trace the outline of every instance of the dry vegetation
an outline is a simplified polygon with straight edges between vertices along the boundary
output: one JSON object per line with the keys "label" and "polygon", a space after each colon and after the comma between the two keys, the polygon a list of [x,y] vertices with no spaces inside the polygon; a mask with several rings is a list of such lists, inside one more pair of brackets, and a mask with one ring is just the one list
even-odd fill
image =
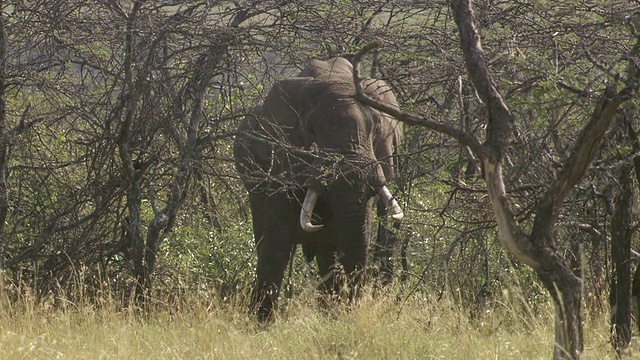
{"label": "dry vegetation", "polygon": [[[396,301],[396,296],[367,294],[357,306],[349,310],[344,307],[327,312],[318,308],[311,292],[304,294],[288,304],[275,323],[265,328],[258,327],[240,303],[220,305],[213,297],[195,296],[182,299],[180,304],[159,303],[155,311],[146,316],[118,308],[121,302],[106,296],[99,303],[80,300],[79,304],[55,298],[37,306],[27,294],[16,302],[8,302],[5,296],[0,313],[0,349],[4,359],[250,359],[258,358],[281,359],[547,359],[553,350],[548,340],[553,336],[553,307],[551,303],[540,304],[533,309],[523,301],[516,286],[512,291],[506,291],[482,315],[471,318],[450,299],[441,299],[410,297],[408,301]],[[587,316],[585,359],[616,358],[608,341],[608,322],[601,315]],[[631,351],[639,352],[637,341]]]}

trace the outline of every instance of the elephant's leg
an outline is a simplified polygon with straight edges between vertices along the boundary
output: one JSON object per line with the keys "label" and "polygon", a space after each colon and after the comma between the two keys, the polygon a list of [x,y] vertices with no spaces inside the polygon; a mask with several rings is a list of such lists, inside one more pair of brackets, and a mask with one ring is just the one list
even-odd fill
{"label": "elephant's leg", "polygon": [[254,235],[254,240],[256,244],[260,242],[262,238],[264,222],[264,215],[266,211],[265,207],[266,197],[263,193],[253,193],[249,195],[249,200],[250,208],[252,216],[252,224]]}
{"label": "elephant's leg", "polygon": [[318,300],[321,307],[328,309],[332,301],[336,300],[340,292],[341,285],[340,280],[340,266],[336,259],[336,250],[335,246],[328,244],[321,244],[316,246],[315,251],[315,255],[321,281],[317,288],[319,295]]}
{"label": "elephant's leg", "polygon": [[398,234],[400,227],[400,222],[394,222],[391,224],[381,221],[378,225],[378,231],[376,241],[373,246],[372,257],[375,262],[379,262],[380,268],[377,277],[383,286],[389,285],[393,280],[394,272],[395,268],[393,260],[393,256],[397,249],[400,240]]}
{"label": "elephant's leg", "polygon": [[321,281],[317,288],[321,293],[330,295],[336,292],[337,288],[336,283],[336,274],[339,270],[337,267],[335,256],[335,246],[327,244],[320,244],[315,247],[315,255]]}
{"label": "elephant's leg", "polygon": [[264,322],[269,320],[276,302],[279,295],[287,263],[290,258],[292,245],[288,242],[284,241],[272,241],[266,235],[259,247],[258,255],[257,274],[257,282],[253,297],[253,302],[257,308],[258,321]]}
{"label": "elephant's leg", "polygon": [[256,273],[257,281],[253,296],[253,304],[257,307],[258,321],[266,321],[270,319],[275,304],[279,295],[286,267],[291,255],[291,251],[294,244],[293,237],[296,230],[298,214],[295,204],[290,202],[283,196],[277,196],[276,198],[267,200],[266,207],[269,211],[265,216],[262,238],[258,245],[258,260]]}

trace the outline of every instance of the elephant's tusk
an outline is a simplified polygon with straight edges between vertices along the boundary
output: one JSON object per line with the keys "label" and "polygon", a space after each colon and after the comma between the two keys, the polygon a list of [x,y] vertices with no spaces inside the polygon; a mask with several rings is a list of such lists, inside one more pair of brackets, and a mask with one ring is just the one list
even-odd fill
{"label": "elephant's tusk", "polygon": [[391,216],[392,219],[399,221],[403,219],[404,215],[403,211],[386,186],[383,186],[378,192],[379,195],[387,208],[387,215]]}
{"label": "elephant's tusk", "polygon": [[315,225],[311,223],[311,218],[318,196],[317,192],[311,189],[308,189],[302,207],[300,214],[300,224],[302,229],[306,232],[315,232],[323,228],[323,225]]}

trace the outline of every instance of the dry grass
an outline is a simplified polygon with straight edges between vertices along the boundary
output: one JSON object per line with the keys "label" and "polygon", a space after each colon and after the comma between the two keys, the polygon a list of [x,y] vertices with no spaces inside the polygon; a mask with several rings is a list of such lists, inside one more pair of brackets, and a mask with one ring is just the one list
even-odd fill
{"label": "dry grass", "polygon": [[[0,352],[4,359],[252,359],[259,357],[269,359],[550,359],[553,331],[551,306],[543,304],[536,312],[517,299],[505,296],[503,301],[479,318],[472,319],[447,300],[420,299],[414,297],[405,302],[398,302],[391,296],[365,296],[359,304],[351,309],[343,307],[328,313],[317,308],[311,294],[303,294],[290,303],[275,322],[266,328],[259,328],[240,306],[228,305],[222,306],[206,301],[186,299],[179,310],[160,310],[145,318],[116,308],[115,303],[107,299],[99,307],[63,302],[55,307],[44,304],[37,305],[27,299],[14,303],[2,302],[0,312]],[[609,347],[606,321],[597,316],[586,325],[586,349],[583,359],[615,358]]]}

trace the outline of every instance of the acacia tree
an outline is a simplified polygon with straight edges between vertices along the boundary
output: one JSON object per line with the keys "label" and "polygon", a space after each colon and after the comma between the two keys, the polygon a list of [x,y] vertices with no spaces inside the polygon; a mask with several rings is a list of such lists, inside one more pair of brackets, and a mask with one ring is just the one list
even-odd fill
{"label": "acacia tree", "polygon": [[[1,65],[2,128],[1,155],[2,227],[2,265],[7,274],[18,280],[35,281],[34,262],[24,260],[34,260],[56,234],[74,232],[82,225],[98,222],[98,218],[106,209],[103,202],[95,201],[87,187],[77,186],[78,169],[85,160],[75,158],[76,153],[69,152],[69,139],[64,132],[57,133],[65,117],[72,124],[76,118],[71,114],[79,114],[82,107],[69,99],[78,83],[73,83],[66,77],[68,49],[60,45],[58,37],[66,25],[64,21],[52,22],[48,19],[64,19],[63,12],[73,13],[78,7],[73,4],[63,11],[58,5],[40,1],[28,3],[4,1],[0,4],[1,18]],[[46,274],[57,262],[48,260],[39,271]],[[61,246],[57,252],[64,253],[65,247]]]}
{"label": "acacia tree", "polygon": [[[246,46],[251,37],[254,45],[268,40],[268,32],[262,31],[278,18],[266,16],[246,25],[245,20],[277,9],[278,2],[248,2],[241,6],[227,6],[227,2],[195,1],[67,1],[2,2],[0,99],[8,94],[8,112],[0,105],[1,120],[0,160],[0,216],[8,216],[2,234],[3,266],[17,283],[33,282],[39,290],[50,290],[64,279],[82,275],[73,269],[88,271],[83,280],[97,284],[102,273],[113,289],[135,288],[136,297],[141,300],[149,291],[159,249],[174,228],[194,186],[199,186],[202,201],[212,206],[214,189],[205,188],[203,184],[230,181],[223,176],[231,161],[211,161],[232,135],[232,121],[243,108],[236,102],[243,75],[248,79],[254,70],[242,62],[243,56],[267,48]],[[130,286],[128,275],[132,275],[136,285]],[[7,174],[12,174],[12,181],[6,182]],[[25,134],[16,142],[15,134]]]}
{"label": "acacia tree", "polygon": [[[225,1],[127,1],[105,0],[90,2],[78,0],[24,2],[4,0],[2,4],[0,99],[5,95],[7,107],[0,108],[0,217],[7,216],[1,223],[3,268],[18,283],[29,283],[44,293],[79,275],[75,269],[83,269],[83,280],[98,286],[103,273],[113,290],[135,288],[139,299],[148,291],[164,240],[186,227],[185,212],[199,215],[199,203],[215,204],[213,196],[241,198],[235,191],[228,147],[234,122],[253,101],[270,76],[282,76],[307,63],[309,59],[351,50],[374,32],[380,32],[373,18],[379,15],[383,4],[340,3],[320,4],[285,1],[247,1],[236,4]],[[221,204],[230,212],[242,217],[242,201]],[[218,230],[223,226],[207,215]],[[407,16],[394,11],[394,18]],[[395,7],[394,1],[383,5]]]}
{"label": "acacia tree", "polygon": [[[460,40],[468,74],[487,110],[487,128],[485,141],[481,142],[465,130],[435,121],[410,115],[367,97],[362,90],[359,63],[362,55],[381,44],[373,43],[361,50],[355,57],[354,80],[358,87],[358,99],[369,105],[384,111],[409,124],[424,126],[452,137],[471,150],[482,164],[482,173],[498,228],[499,238],[504,246],[515,258],[533,268],[554,300],[556,311],[556,324],[554,358],[577,358],[583,349],[582,300],[581,279],[574,274],[567,262],[557,250],[555,225],[563,203],[569,193],[581,179],[598,150],[598,146],[621,104],[630,99],[637,90],[639,83],[637,67],[638,47],[627,56],[630,60],[622,91],[618,89],[618,80],[614,78],[607,84],[587,124],[582,130],[566,160],[554,180],[536,201],[533,223],[528,231],[517,221],[512,200],[507,193],[503,176],[504,163],[514,131],[514,119],[501,94],[497,89],[490,72],[481,45],[470,1],[451,1],[453,16],[459,30]],[[640,44],[640,37],[636,32],[637,40]]]}
{"label": "acacia tree", "polygon": [[[112,124],[122,173],[126,218],[122,220],[123,242],[130,246],[137,301],[142,304],[149,291],[159,249],[167,234],[173,230],[177,216],[189,193],[190,187],[201,175],[203,153],[215,140],[229,135],[208,132],[205,111],[209,100],[213,106],[214,101],[209,91],[214,79],[223,79],[230,73],[237,73],[241,65],[233,61],[232,51],[237,51],[250,35],[252,26],[240,27],[248,19],[265,12],[271,4],[265,4],[266,8],[258,8],[252,3],[228,8],[202,1],[187,2],[179,5],[172,3],[166,4],[137,0],[128,7],[122,7],[119,2],[108,2],[104,9],[122,24],[125,33],[119,48],[120,63],[115,70],[121,75],[107,80],[120,89],[107,121]],[[143,200],[148,200],[151,212],[150,220],[145,220]]]}

